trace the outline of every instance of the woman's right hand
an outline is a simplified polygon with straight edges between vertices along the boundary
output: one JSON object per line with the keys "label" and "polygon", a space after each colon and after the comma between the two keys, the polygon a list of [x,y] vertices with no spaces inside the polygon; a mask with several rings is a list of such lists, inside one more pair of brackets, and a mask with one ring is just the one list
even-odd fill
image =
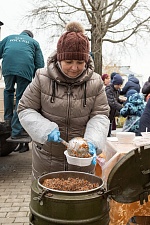
{"label": "woman's right hand", "polygon": [[48,141],[49,142],[53,141],[54,142],[60,142],[60,132],[56,127],[48,136],[47,142]]}

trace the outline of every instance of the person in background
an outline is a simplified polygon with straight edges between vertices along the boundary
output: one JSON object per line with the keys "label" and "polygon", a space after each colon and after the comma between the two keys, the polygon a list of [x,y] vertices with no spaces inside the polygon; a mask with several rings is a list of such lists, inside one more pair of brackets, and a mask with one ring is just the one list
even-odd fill
{"label": "person in background", "polygon": [[135,77],[134,74],[130,74],[128,77],[128,80],[125,84],[120,93],[120,94],[125,96],[126,97],[129,90],[133,90],[133,89],[137,91],[139,94],[140,92],[140,87],[141,89],[140,84],[138,78]]}
{"label": "person in background", "polygon": [[102,81],[103,79],[104,86],[106,86],[110,84],[110,75],[106,74],[103,74],[102,77]]}
{"label": "person in background", "polygon": [[111,83],[105,88],[108,101],[110,108],[109,121],[110,119],[110,126],[108,136],[109,137],[111,136],[112,124],[112,123],[115,118],[115,117],[120,115],[120,111],[122,107],[122,103],[119,99],[121,85],[123,84],[123,80],[120,74],[116,74],[113,78],[112,83]]}
{"label": "person in background", "polygon": [[147,129],[147,132],[150,132],[150,99],[148,99],[148,100],[145,107],[144,111],[140,118],[139,125],[139,135],[141,135],[141,132],[146,132]]}
{"label": "person in background", "polygon": [[126,118],[126,120],[123,126],[123,127],[122,131],[127,132],[134,132],[136,135],[136,137],[139,133],[139,126],[140,118],[143,112],[145,107],[144,98],[143,94],[139,93],[138,94],[135,90],[131,90],[127,92],[128,96],[127,101],[124,106],[120,111],[120,115]]}
{"label": "person in background", "polygon": [[147,102],[150,97],[150,76],[148,79],[144,84],[141,91],[144,95],[145,97],[145,101]]}
{"label": "person in background", "polygon": [[[114,118],[111,125],[111,130],[116,130],[116,118]],[[110,81],[112,84],[113,77],[118,73],[116,72],[112,72],[110,76],[111,81]]]}
{"label": "person in background", "polygon": [[91,58],[92,56],[92,58],[94,62],[94,55],[91,51],[90,54]]}
{"label": "person in background", "polygon": [[138,93],[136,90],[132,89],[130,90],[129,90],[126,96],[126,102],[125,100],[124,105],[128,102],[129,102],[129,97],[136,93]]}
{"label": "person in background", "polygon": [[18,105],[18,113],[20,121],[25,130],[28,132],[32,139],[32,179],[36,179],[44,172],[48,173],[56,171],[82,171],[90,173],[94,173],[95,160],[90,166],[82,167],[68,164],[64,155],[65,147],[60,141],[60,137],[68,142],[75,137],[83,137],[88,143],[90,155],[100,154],[105,145],[109,127],[109,121],[108,117],[109,113],[109,107],[106,94],[104,89],[103,82],[100,75],[94,72],[94,63],[89,53],[90,50],[88,37],[84,33],[84,28],[80,23],[74,22],[70,22],[66,28],[66,32],[63,33],[59,39],[57,45],[57,51],[53,53],[48,59],[47,64],[47,68],[37,70],[35,77],[24,93]]}
{"label": "person in background", "polygon": [[[36,70],[44,66],[44,60],[43,55],[38,42],[33,39],[33,34],[30,30],[25,30],[19,34],[10,35],[4,38],[0,43],[0,59],[2,59],[2,74],[4,78],[5,87],[4,90],[4,119],[7,123],[11,125],[11,139],[20,139],[24,137],[27,137],[27,133],[24,132],[22,127],[19,121],[18,115],[16,110],[17,110],[18,103],[24,91],[33,78]],[[15,151],[23,152],[29,150],[28,144],[20,144]],[[14,96],[16,93],[16,100],[15,111],[14,108]],[[14,88],[16,83],[16,89]]]}
{"label": "person in background", "polygon": [[116,72],[112,72],[110,76],[111,80],[112,83],[113,77],[118,73]]}
{"label": "person in background", "polygon": [[127,100],[125,101],[129,101],[129,97],[136,93],[139,93],[134,89],[132,89],[128,91],[127,96],[126,94]]}

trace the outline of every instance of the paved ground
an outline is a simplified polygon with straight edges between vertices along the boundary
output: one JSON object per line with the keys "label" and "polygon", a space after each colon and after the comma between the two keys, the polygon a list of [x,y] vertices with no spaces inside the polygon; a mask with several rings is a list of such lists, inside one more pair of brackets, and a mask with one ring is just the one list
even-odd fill
{"label": "paved ground", "polygon": [[5,157],[0,157],[0,225],[29,225],[29,207],[30,197],[31,175],[31,149],[30,151],[23,153],[13,152],[9,155]]}

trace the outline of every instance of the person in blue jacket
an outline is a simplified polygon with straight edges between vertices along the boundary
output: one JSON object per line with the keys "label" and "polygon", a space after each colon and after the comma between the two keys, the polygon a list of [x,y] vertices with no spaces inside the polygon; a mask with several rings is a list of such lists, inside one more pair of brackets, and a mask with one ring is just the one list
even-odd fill
{"label": "person in blue jacket", "polygon": [[141,90],[139,79],[134,76],[134,74],[130,74],[128,77],[128,80],[125,84],[120,93],[121,95],[125,95],[127,98],[127,94],[129,90],[136,90],[139,94],[140,92],[140,88]]}
{"label": "person in blue jacket", "polygon": [[[28,135],[23,133],[23,129],[19,121],[18,116],[16,110],[20,99],[24,91],[33,78],[36,70],[40,68],[44,67],[44,59],[39,43],[33,39],[33,34],[30,30],[25,30],[19,34],[10,35],[4,38],[0,43],[0,59],[2,59],[2,74],[4,78],[5,85],[4,94],[4,120],[10,124],[11,124],[11,139],[19,139]],[[14,95],[16,95],[16,100],[15,111],[14,109]]]}
{"label": "person in blue jacket", "polygon": [[139,124],[141,116],[142,115],[145,108],[145,106],[144,97],[142,93],[139,93],[134,90],[130,90],[128,93],[128,97],[127,101],[124,106],[120,111],[120,115],[126,118],[126,120],[123,126],[123,130],[121,131],[130,132],[134,132],[138,137],[139,131]]}

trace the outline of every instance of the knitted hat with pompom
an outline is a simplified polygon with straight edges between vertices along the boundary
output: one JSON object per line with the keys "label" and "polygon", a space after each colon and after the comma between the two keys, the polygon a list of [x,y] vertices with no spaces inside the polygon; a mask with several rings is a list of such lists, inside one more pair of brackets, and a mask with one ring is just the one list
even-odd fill
{"label": "knitted hat with pompom", "polygon": [[70,22],[66,27],[66,31],[59,39],[57,45],[57,59],[58,61],[67,60],[85,60],[85,62],[88,62],[90,49],[88,37],[84,35],[84,29],[80,23],[76,22]]}

